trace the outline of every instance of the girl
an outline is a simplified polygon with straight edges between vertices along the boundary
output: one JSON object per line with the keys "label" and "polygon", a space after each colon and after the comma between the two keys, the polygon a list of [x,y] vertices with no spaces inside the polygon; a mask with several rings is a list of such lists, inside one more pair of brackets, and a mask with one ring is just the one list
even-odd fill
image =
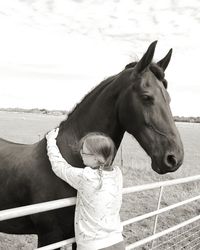
{"label": "girl", "polygon": [[122,227],[120,221],[120,217],[119,213],[122,201],[122,175],[119,167],[111,165],[115,154],[115,147],[113,142],[110,137],[100,133],[90,133],[81,139],[80,144],[80,152],[85,168],[77,168],[70,165],[67,162],[62,156],[56,144],[56,138],[60,129],[50,131],[46,136],[47,142],[47,153],[52,166],[52,169],[56,175],[65,181],[78,191],[75,214],[75,235],[77,246],[77,250],[97,250],[101,249],[108,250],[124,250],[125,248],[122,235]]}

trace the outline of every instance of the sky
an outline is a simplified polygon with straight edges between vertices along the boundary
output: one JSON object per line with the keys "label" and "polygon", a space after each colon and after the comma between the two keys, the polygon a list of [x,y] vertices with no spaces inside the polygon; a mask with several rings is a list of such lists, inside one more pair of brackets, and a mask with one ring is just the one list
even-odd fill
{"label": "sky", "polygon": [[200,86],[199,75],[200,35],[200,4],[198,0],[182,1],[165,0],[165,2],[156,0],[142,1],[133,0],[121,1],[90,0],[86,1],[80,0],[73,1],[55,0],[8,0],[0,2],[0,30],[1,34],[0,49],[0,108],[16,107],[21,108],[38,108],[70,110],[93,88],[105,78],[122,70],[127,63],[140,59],[152,41],[158,40],[155,56],[155,61],[160,60],[173,47],[173,54],[172,59],[166,71],[166,78],[169,83],[169,91],[172,100],[171,107],[173,115],[186,116],[200,116]]}

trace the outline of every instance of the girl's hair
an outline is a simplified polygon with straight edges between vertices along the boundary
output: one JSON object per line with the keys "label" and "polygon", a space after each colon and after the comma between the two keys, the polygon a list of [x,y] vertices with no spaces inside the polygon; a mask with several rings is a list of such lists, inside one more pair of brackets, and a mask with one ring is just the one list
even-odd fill
{"label": "girl's hair", "polygon": [[97,132],[91,132],[93,133],[89,133],[80,140],[79,146],[79,150],[83,150],[82,149],[84,142],[87,148],[92,154],[102,156],[105,161],[103,162],[99,162],[100,166],[105,167],[105,168],[110,166],[112,164],[116,151],[116,149],[113,140],[107,135],[103,133]]}
{"label": "girl's hair", "polygon": [[[91,132],[93,133],[89,133],[80,140],[79,146],[79,150],[81,151],[83,147],[84,142],[86,146],[90,153],[96,155],[98,159],[99,166],[98,170],[99,172],[100,181],[98,189],[101,189],[103,184],[103,169],[109,168],[111,165],[113,161],[116,151],[116,149],[114,143],[110,137],[103,133],[97,132]],[[104,161],[102,163],[101,161],[102,157],[103,157]],[[98,158],[98,156],[102,156],[100,157]]]}

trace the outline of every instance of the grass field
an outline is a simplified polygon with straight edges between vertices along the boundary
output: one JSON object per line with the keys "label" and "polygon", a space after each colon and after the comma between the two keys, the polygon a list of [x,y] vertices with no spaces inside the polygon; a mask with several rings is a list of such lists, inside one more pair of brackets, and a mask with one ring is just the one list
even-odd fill
{"label": "grass field", "polygon": [[[180,169],[174,173],[160,176],[151,170],[149,158],[134,139],[130,135],[125,134],[122,144],[123,158],[123,165],[124,187],[132,186],[166,180],[191,176],[200,174],[200,156],[199,152],[200,146],[200,124],[178,123],[177,125],[182,137],[185,153],[184,163]],[[58,125],[61,120],[65,119],[65,116],[60,116],[37,114],[24,113],[4,112],[0,112],[0,137],[17,142],[24,143],[33,143],[42,138],[47,131]],[[157,205],[158,190],[149,191],[126,195],[123,197],[123,205],[121,211],[121,218],[124,220],[141,214],[155,210]],[[159,216],[157,230],[158,231],[162,230],[199,214],[199,202],[195,202]],[[197,181],[193,183],[180,185],[166,188],[162,200],[161,207],[163,207],[193,196],[199,194],[200,185]],[[0,250],[25,250],[34,249],[37,240],[36,236],[13,236],[0,234]],[[130,243],[147,236],[151,234],[153,226],[153,219],[149,219],[141,222],[124,227],[124,235],[127,242]],[[174,242],[169,242],[156,249],[166,249],[174,244]],[[114,162],[120,165],[120,154],[118,153]],[[155,245],[159,244],[170,237],[164,237],[156,242]],[[193,240],[189,239],[185,242],[182,241],[181,246],[187,249],[186,243]],[[149,249],[148,245],[139,249]],[[176,246],[169,249],[181,249]],[[197,222],[194,226],[198,226]],[[192,249],[200,249],[198,247]],[[173,236],[178,233],[177,231]],[[182,229],[181,232],[186,229]]]}

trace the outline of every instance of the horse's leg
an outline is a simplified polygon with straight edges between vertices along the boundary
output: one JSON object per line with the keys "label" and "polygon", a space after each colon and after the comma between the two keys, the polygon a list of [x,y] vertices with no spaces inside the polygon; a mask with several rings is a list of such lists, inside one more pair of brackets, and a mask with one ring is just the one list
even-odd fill
{"label": "horse's leg", "polygon": [[[63,238],[59,238],[57,233],[56,231],[56,235],[54,232],[42,232],[38,233],[38,247],[42,247],[58,242],[63,240]],[[56,250],[60,250],[62,248],[56,248]]]}
{"label": "horse's leg", "polygon": [[[42,247],[47,245],[52,243],[49,243],[49,237],[52,238],[50,237],[54,237],[55,240],[55,235],[51,233],[47,234],[49,233],[44,233],[46,234],[39,234],[38,237],[38,247]],[[77,248],[77,247],[76,243],[73,243],[72,246],[72,250],[76,250]],[[60,241],[64,239],[59,239],[58,237],[55,241],[55,243]],[[57,248],[59,249],[55,249],[55,250],[59,250],[62,248]]]}
{"label": "horse's leg", "polygon": [[77,247],[76,243],[73,243],[72,246],[72,250],[76,250],[77,248]]}
{"label": "horse's leg", "polygon": [[48,213],[39,214],[35,214],[31,216],[31,218],[35,226],[38,237],[38,247],[41,247],[58,242],[64,240],[64,234],[62,230],[58,225],[56,218],[52,212],[46,212]]}

